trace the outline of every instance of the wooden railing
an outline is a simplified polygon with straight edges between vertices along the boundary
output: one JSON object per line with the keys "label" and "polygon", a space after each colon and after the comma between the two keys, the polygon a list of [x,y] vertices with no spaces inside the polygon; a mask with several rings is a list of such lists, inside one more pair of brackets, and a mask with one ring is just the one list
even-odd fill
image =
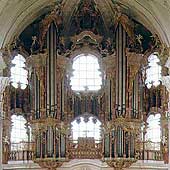
{"label": "wooden railing", "polygon": [[11,161],[24,161],[33,160],[34,156],[34,143],[32,142],[28,143],[30,142],[22,142],[18,143],[12,143],[11,145],[11,149],[9,157],[10,162]]}
{"label": "wooden railing", "polygon": [[33,160],[34,156],[34,152],[32,151],[28,151],[22,150],[24,151],[12,151],[10,152],[10,156],[9,160],[12,161],[24,161]]}
{"label": "wooden railing", "polygon": [[68,158],[71,159],[101,159],[102,157],[102,147],[101,143],[95,143],[97,142],[93,139],[95,138],[88,137],[90,138],[86,137],[88,138],[78,138],[77,144],[75,141],[69,141],[68,155]]}
{"label": "wooden railing", "polygon": [[146,151],[141,150],[140,151],[136,151],[137,158],[140,160],[151,160],[162,161],[163,159],[163,155],[161,151],[149,150],[144,150]]}
{"label": "wooden railing", "polygon": [[[78,159],[83,159],[87,158],[92,159],[98,159],[102,158],[102,146],[100,141],[99,141],[96,143],[93,138],[79,138],[79,140],[77,141],[72,141],[74,140],[69,141],[68,150],[67,154],[68,158],[73,159],[77,158]],[[25,142],[22,142],[18,143],[13,143],[11,148],[12,148],[10,152],[9,159],[11,161],[24,161],[33,160],[34,158],[34,144],[32,141],[31,143]],[[155,150],[157,149],[156,147],[154,151],[154,148],[149,149],[147,146],[147,145],[145,142],[145,147],[142,142],[140,145],[141,146],[136,152],[137,159],[142,160],[151,160],[162,161],[163,159],[163,154],[161,150]],[[144,146],[146,149],[144,150],[143,151]],[[152,146],[158,146],[156,145],[152,144],[154,145]]]}
{"label": "wooden railing", "polygon": [[147,142],[142,142],[137,145],[140,145],[140,147],[136,152],[137,159],[144,160],[149,160],[162,161],[163,159],[163,154],[161,150],[161,146],[160,142],[154,143],[156,142],[145,141]]}

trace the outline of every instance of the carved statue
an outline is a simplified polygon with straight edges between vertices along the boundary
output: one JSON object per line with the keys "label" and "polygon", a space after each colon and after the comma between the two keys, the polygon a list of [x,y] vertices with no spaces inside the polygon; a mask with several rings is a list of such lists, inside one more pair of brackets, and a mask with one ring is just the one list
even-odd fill
{"label": "carved statue", "polygon": [[9,153],[10,149],[10,145],[8,136],[5,136],[3,139],[3,162],[5,165],[8,161],[9,159],[9,155],[10,151]]}
{"label": "carved statue", "polygon": [[164,163],[167,164],[169,163],[169,151],[168,147],[166,143],[164,143],[162,147],[163,157]]}
{"label": "carved statue", "polygon": [[40,39],[39,37],[40,41],[39,39],[40,45],[40,49],[42,50],[44,44],[44,40],[47,32],[49,28],[51,23],[54,22],[58,28],[59,30],[62,26],[63,20],[62,13],[62,9],[63,5],[61,4],[59,5],[57,5],[53,11],[48,15],[44,18],[40,26]]}
{"label": "carved statue", "polygon": [[133,24],[130,20],[128,16],[122,13],[121,10],[120,6],[116,5],[115,6],[115,10],[116,10],[114,19],[115,18],[114,22],[113,31],[114,32],[115,32],[117,28],[119,23],[121,23],[121,24],[126,32],[127,32],[128,35],[131,39],[131,43],[135,43],[135,38]]}
{"label": "carved statue", "polygon": [[33,40],[31,47],[31,53],[34,54],[38,53],[40,48],[40,45],[38,41],[36,36],[32,36],[32,42]]}

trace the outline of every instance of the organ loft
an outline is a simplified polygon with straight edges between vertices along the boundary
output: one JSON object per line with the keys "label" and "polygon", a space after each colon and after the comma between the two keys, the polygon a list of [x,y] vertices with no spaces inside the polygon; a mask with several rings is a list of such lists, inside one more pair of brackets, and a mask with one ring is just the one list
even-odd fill
{"label": "organ loft", "polygon": [[6,85],[3,91],[3,101],[1,105],[3,106],[2,157],[3,164],[7,164],[10,161],[19,161],[24,160],[31,161],[37,164],[42,168],[53,170],[60,168],[71,160],[98,160],[105,163],[107,167],[117,170],[128,168],[140,160],[146,160],[163,161],[166,165],[169,160],[169,137],[168,133],[169,105],[169,70],[170,66],[169,49],[161,40],[157,34],[149,29],[138,20],[134,18],[126,7],[119,3],[113,2],[109,9],[104,9],[104,4],[94,0],[80,0],[76,2],[70,2],[70,5],[75,6],[72,10],[65,1],[57,1],[43,10],[40,15],[27,26],[23,30],[20,34],[16,35],[11,43],[3,48],[1,58],[5,65],[2,72],[3,76],[8,77]]}

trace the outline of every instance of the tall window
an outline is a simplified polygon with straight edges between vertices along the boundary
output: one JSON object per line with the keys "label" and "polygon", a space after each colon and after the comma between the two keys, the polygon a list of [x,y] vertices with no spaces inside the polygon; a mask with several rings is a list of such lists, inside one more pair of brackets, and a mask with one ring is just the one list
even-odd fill
{"label": "tall window", "polygon": [[150,55],[148,59],[149,65],[148,63],[149,67],[146,71],[146,77],[147,75],[145,83],[148,88],[151,88],[152,84],[154,86],[158,86],[160,84],[161,76],[161,66],[159,64],[160,61],[157,55],[157,53],[154,53]]}
{"label": "tall window", "polygon": [[157,115],[150,115],[147,120],[148,126],[146,136],[146,141],[150,142],[150,146],[149,144],[148,149],[160,150],[161,134],[160,119],[161,115],[159,114],[155,114]]}
{"label": "tall window", "polygon": [[79,91],[96,91],[100,89],[102,84],[102,80],[100,68],[97,57],[93,55],[89,54],[85,55],[86,54],[81,54],[76,57],[73,62],[73,75],[71,78],[71,84],[72,90]]}
{"label": "tall window", "polygon": [[24,142],[28,142],[28,137],[26,127],[26,119],[22,116],[12,115],[11,119],[12,123],[11,139],[11,149],[14,150],[22,150],[24,146]]}
{"label": "tall window", "polygon": [[20,85],[21,89],[25,89],[28,83],[27,77],[28,73],[26,69],[25,68],[25,59],[22,55],[18,54],[17,57],[16,55],[12,61],[12,64],[15,66],[11,67],[11,79],[12,85],[16,88],[18,88]]}
{"label": "tall window", "polygon": [[74,141],[77,141],[79,137],[94,137],[94,138],[96,142],[96,143],[100,140],[101,136],[101,122],[96,118],[92,116],[88,117],[84,116],[86,117],[80,116],[82,117],[79,117],[71,123],[72,127],[72,136]]}

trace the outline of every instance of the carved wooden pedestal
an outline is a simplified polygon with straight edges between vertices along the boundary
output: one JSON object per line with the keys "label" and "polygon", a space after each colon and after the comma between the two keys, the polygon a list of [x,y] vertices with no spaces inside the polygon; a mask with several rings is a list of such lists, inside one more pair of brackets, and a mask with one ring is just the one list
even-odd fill
{"label": "carved wooden pedestal", "polygon": [[125,168],[129,168],[132,164],[136,162],[138,160],[131,158],[118,158],[116,159],[112,159],[106,160],[107,164],[111,167],[114,167],[115,170],[123,170]]}
{"label": "carved wooden pedestal", "polygon": [[39,159],[34,162],[38,163],[41,168],[45,168],[49,170],[56,170],[57,168],[62,166],[63,162],[63,161],[54,160],[50,159]]}

